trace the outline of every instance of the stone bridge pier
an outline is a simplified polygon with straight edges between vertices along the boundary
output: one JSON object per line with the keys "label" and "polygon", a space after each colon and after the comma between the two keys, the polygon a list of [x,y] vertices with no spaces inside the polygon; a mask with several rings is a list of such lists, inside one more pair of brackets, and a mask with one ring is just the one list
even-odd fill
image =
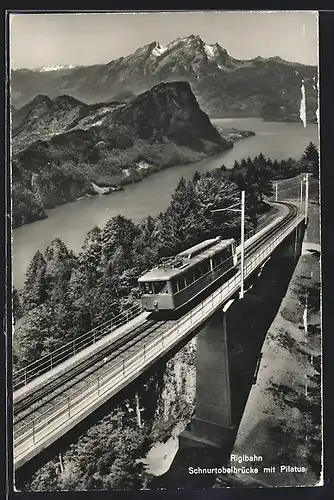
{"label": "stone bridge pier", "polygon": [[221,448],[230,437],[234,429],[232,423],[231,408],[230,380],[227,341],[226,318],[228,303],[223,310],[220,310],[211,317],[197,336],[196,371],[196,394],[195,413],[189,426],[180,436],[180,448],[191,446],[212,446]]}

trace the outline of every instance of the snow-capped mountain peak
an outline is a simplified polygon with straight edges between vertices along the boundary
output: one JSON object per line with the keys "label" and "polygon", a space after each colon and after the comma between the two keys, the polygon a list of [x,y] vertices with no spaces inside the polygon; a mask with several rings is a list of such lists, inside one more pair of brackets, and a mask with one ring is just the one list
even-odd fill
{"label": "snow-capped mountain peak", "polygon": [[63,69],[71,69],[75,68],[75,65],[62,65],[58,64],[56,65],[45,65],[40,68],[39,68],[35,71],[46,72],[53,71],[57,71]]}
{"label": "snow-capped mountain peak", "polygon": [[204,45],[204,49],[207,56],[209,60],[213,60],[216,56],[216,54],[215,47],[211,45],[205,44]]}
{"label": "snow-capped mountain peak", "polygon": [[157,42],[155,42],[155,45],[152,51],[152,54],[157,57],[158,57],[163,54],[166,50],[166,48],[162,46]]}
{"label": "snow-capped mountain peak", "polygon": [[169,50],[176,46],[180,44],[187,46],[191,45],[194,42],[199,42],[203,43],[199,35],[189,35],[189,36],[181,38],[177,38],[169,43],[166,48],[167,49]]}

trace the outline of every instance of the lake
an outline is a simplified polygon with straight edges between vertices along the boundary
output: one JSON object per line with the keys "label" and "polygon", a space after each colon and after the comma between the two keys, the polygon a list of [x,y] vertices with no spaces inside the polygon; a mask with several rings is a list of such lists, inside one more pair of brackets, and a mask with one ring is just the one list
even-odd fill
{"label": "lake", "polygon": [[55,237],[59,237],[71,249],[78,253],[87,233],[94,225],[104,226],[108,219],[116,215],[121,214],[137,222],[148,215],[156,216],[160,212],[165,210],[170,202],[171,196],[182,176],[187,179],[191,179],[195,171],[203,172],[212,170],[224,164],[228,167],[232,167],[235,161],[248,156],[252,157],[262,152],[266,156],[277,160],[290,157],[299,159],[309,142],[318,143],[318,128],[316,124],[309,124],[305,129],[301,123],[287,123],[265,122],[258,118],[243,118],[241,119],[214,119],[211,123],[228,128],[234,127],[241,130],[253,130],[257,135],[235,143],[234,148],[214,157],[211,157],[196,163],[175,166],[156,173],[140,182],[126,186],[124,191],[116,192],[110,195],[88,197],[47,211],[47,219],[22,226],[13,231],[13,274],[14,286],[20,289],[23,285],[26,271],[32,257],[37,250],[44,251]]}

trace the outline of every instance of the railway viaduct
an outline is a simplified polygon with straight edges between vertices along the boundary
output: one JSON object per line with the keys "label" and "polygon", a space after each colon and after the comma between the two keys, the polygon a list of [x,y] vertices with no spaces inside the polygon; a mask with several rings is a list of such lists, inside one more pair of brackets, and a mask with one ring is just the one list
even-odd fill
{"label": "railway viaduct", "polygon": [[[56,404],[46,404],[47,408],[44,413],[33,414],[27,419],[23,418],[20,425],[14,423],[14,469],[18,469],[38,455],[72,429],[100,406],[142,374],[159,359],[197,333],[197,365],[196,406],[194,416],[190,424],[180,437],[180,446],[197,446],[208,445],[221,448],[233,429],[231,414],[231,401],[226,319],[230,302],[237,298],[240,287],[240,269],[234,276],[220,286],[200,303],[166,328],[158,330],[159,324],[152,330],[152,334],[145,336],[143,342],[139,341],[115,358],[109,369],[88,382],[85,389],[80,389]],[[267,261],[272,258],[288,257],[297,261],[300,255],[306,223],[305,214],[291,205],[285,205],[285,213],[278,223],[274,221],[246,241],[245,280],[260,273]],[[140,338],[141,333],[139,328],[148,323],[148,313],[141,313],[126,324],[110,333],[110,325],[101,329],[100,340],[94,344],[90,343],[85,349],[54,367],[51,354],[51,365],[49,369],[21,387],[14,392],[14,415],[19,412],[18,407],[39,391],[44,389],[56,379],[60,379],[69,371],[91,357],[98,350],[107,345],[110,350],[113,343],[131,333],[132,337]],[[27,380],[27,371],[22,376]],[[217,336],[217,323],[220,332]]]}

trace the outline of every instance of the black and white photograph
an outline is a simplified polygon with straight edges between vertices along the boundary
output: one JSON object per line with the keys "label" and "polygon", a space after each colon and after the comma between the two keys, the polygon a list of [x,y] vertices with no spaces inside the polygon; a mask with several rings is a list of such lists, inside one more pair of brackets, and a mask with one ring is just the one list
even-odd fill
{"label": "black and white photograph", "polygon": [[11,417],[12,433],[12,473],[15,492],[121,491],[323,486],[322,355],[320,204],[319,76],[318,11],[218,11],[82,12],[10,12],[8,45],[9,57],[10,155],[12,252]]}

